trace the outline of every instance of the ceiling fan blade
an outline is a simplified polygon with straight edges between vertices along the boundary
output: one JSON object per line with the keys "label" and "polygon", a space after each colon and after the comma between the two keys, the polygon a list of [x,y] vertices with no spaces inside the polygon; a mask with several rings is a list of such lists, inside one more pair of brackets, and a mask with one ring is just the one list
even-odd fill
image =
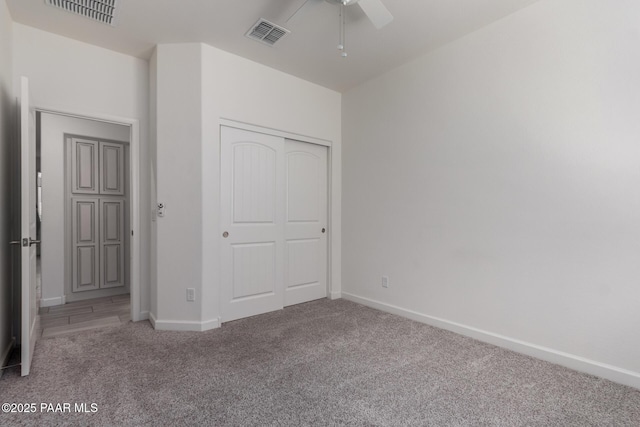
{"label": "ceiling fan blade", "polygon": [[380,29],[390,23],[394,18],[388,10],[384,5],[381,0],[361,0],[357,3],[372,22],[377,29]]}
{"label": "ceiling fan blade", "polygon": [[319,4],[324,0],[306,0],[286,21],[287,24],[292,23],[298,19],[303,16],[314,6]]}

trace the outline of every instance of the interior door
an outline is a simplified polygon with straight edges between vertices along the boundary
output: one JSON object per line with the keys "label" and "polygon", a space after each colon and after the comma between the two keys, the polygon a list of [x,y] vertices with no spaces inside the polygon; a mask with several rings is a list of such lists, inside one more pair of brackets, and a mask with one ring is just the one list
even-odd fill
{"label": "interior door", "polygon": [[99,199],[95,197],[72,197],[71,202],[72,228],[72,288],[73,292],[78,292],[99,289],[100,285],[99,270],[100,272],[99,221]]}
{"label": "interior door", "polygon": [[122,287],[125,285],[124,276],[124,199],[102,198],[100,201],[100,251],[101,255],[100,262],[100,288],[107,288]]}
{"label": "interior door", "polygon": [[283,308],[284,240],[284,138],[226,127],[221,127],[221,236],[222,321],[228,321],[276,310]]}
{"label": "interior door", "polygon": [[286,169],[286,215],[285,230],[286,252],[285,283],[285,306],[296,304],[326,297],[327,293],[327,147],[290,140],[285,141]]}
{"label": "interior door", "polygon": [[36,235],[36,203],[35,120],[30,110],[29,95],[29,86],[27,77],[21,77],[21,92],[18,101],[19,132],[18,132],[20,167],[15,169],[12,187],[13,191],[20,193],[12,204],[15,220],[14,231],[15,241],[11,242],[17,247],[14,251],[14,273],[13,277],[14,287],[18,289],[20,294],[20,306],[19,330],[14,331],[21,349],[21,376],[29,375],[37,334],[37,329],[36,250],[35,244],[40,243],[33,239]]}

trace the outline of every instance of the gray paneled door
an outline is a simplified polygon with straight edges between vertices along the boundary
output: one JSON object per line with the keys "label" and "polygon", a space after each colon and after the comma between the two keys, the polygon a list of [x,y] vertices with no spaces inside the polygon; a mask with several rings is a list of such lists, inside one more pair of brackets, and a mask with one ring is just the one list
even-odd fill
{"label": "gray paneled door", "polygon": [[124,277],[124,200],[118,199],[101,199],[100,202],[100,250],[101,254],[100,271],[100,288],[106,288],[125,286]]}
{"label": "gray paneled door", "polygon": [[72,176],[72,192],[76,194],[95,194],[99,193],[98,182],[98,142],[94,141],[77,138],[72,138],[72,163],[74,166]]}
{"label": "gray paneled door", "polygon": [[121,144],[105,142],[100,142],[100,194],[105,195],[124,195],[124,146]]}
{"label": "gray paneled door", "polygon": [[98,220],[99,198],[86,198],[72,197],[72,260],[73,292],[99,289],[99,261]]}
{"label": "gray paneled door", "polygon": [[71,154],[70,187],[71,196],[70,223],[72,227],[71,263],[72,269],[72,293],[124,287],[126,286],[125,267],[125,254],[127,241],[125,237],[125,210],[126,196],[125,173],[125,147],[122,143],[98,141],[87,138],[71,137],[68,142]]}

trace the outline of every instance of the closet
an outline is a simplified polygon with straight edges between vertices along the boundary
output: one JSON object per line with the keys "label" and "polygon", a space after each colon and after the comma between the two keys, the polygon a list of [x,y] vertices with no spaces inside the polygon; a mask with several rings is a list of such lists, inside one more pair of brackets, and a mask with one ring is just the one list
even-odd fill
{"label": "closet", "polygon": [[224,322],[280,309],[286,306],[326,297],[327,291],[328,150],[325,146],[296,141],[272,135],[223,126],[221,132],[221,275],[222,322]]}
{"label": "closet", "polygon": [[[71,292],[75,294],[106,289],[121,288],[126,291],[125,259],[126,245],[125,232],[127,225],[125,209],[127,195],[125,177],[127,146],[123,143],[70,136],[67,140],[69,166],[68,183],[70,204],[68,224],[71,223]],[[83,294],[87,297],[102,296],[94,294]]]}

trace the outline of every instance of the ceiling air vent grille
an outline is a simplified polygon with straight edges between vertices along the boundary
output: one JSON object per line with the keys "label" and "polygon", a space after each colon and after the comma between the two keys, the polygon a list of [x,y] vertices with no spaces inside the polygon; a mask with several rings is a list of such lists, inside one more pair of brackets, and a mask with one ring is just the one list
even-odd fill
{"label": "ceiling air vent grille", "polygon": [[115,25],[115,13],[118,0],[44,0],[48,4],[82,16],[113,26]]}
{"label": "ceiling air vent grille", "polygon": [[246,34],[247,37],[266,44],[272,46],[282,38],[287,35],[290,31],[284,28],[270,22],[264,19],[260,19],[254,24]]}

